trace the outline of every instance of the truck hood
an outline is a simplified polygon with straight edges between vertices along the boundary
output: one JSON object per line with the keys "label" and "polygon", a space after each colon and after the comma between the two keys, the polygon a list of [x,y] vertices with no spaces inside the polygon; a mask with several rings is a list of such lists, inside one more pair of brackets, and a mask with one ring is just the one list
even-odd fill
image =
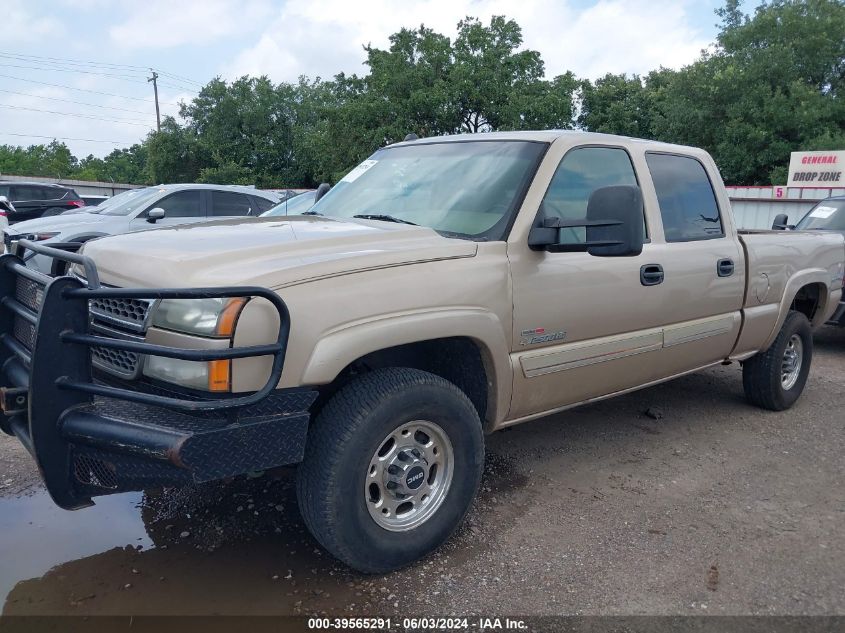
{"label": "truck hood", "polygon": [[234,285],[256,285],[273,288],[346,273],[413,263],[475,256],[478,244],[466,240],[446,238],[429,228],[367,220],[339,220],[315,216],[292,216],[275,218],[247,218],[165,228],[92,240],[85,245],[84,254],[91,257],[97,265],[103,283],[124,287],[192,287]]}
{"label": "truck hood", "polygon": [[105,216],[89,213],[81,212],[66,215],[64,214],[33,219],[19,222],[4,230],[8,233],[13,235],[22,233],[62,231],[66,229],[84,225],[97,224],[103,222]]}

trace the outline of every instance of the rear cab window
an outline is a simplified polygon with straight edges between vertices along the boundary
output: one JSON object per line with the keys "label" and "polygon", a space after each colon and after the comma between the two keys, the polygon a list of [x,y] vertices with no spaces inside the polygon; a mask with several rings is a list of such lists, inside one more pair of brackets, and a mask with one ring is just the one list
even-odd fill
{"label": "rear cab window", "polygon": [[725,236],[724,230],[712,183],[702,163],[693,157],[674,154],[646,152],[646,160],[657,195],[666,242],[679,242],[703,240],[720,238]]}

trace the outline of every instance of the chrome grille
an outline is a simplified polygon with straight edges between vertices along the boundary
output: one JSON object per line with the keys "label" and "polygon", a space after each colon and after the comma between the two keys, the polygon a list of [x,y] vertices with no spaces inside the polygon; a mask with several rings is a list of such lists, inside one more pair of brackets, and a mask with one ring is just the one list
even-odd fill
{"label": "chrome grille", "polygon": [[13,333],[14,337],[30,351],[34,350],[36,334],[36,328],[30,323],[20,316],[15,316]]}
{"label": "chrome grille", "polygon": [[135,378],[139,367],[139,354],[123,350],[108,349],[100,347],[91,347],[92,361],[94,365],[110,373],[127,378]]}
{"label": "chrome grille", "polygon": [[31,310],[38,312],[43,298],[44,290],[44,286],[36,282],[19,275],[16,281],[16,289],[15,296],[17,300]]}
{"label": "chrome grille", "polygon": [[90,311],[95,318],[114,324],[135,332],[143,332],[146,327],[147,319],[154,301],[150,300],[105,298],[97,298],[90,301]]}

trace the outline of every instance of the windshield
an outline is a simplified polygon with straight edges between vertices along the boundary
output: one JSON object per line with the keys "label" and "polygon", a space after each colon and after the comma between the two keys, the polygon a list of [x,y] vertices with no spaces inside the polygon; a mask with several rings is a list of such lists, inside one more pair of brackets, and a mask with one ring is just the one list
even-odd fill
{"label": "windshield", "polygon": [[329,217],[351,218],[357,215],[381,215],[431,228],[451,236],[494,240],[503,239],[516,209],[546,147],[543,143],[516,141],[462,141],[414,144],[380,150],[350,172],[310,210]]}
{"label": "windshield", "polygon": [[821,202],[811,209],[799,222],[796,226],[796,229],[803,230],[811,230],[818,229],[840,231],[845,231],[845,199],[829,199]]}
{"label": "windshield", "polygon": [[306,192],[287,199],[264,213],[259,217],[269,217],[291,215],[299,215],[310,209],[314,204],[316,192]]}
{"label": "windshield", "polygon": [[163,189],[155,187],[146,187],[148,188],[130,190],[117,195],[100,205],[94,208],[93,212],[104,215],[126,216],[142,208],[154,198],[164,192]]}

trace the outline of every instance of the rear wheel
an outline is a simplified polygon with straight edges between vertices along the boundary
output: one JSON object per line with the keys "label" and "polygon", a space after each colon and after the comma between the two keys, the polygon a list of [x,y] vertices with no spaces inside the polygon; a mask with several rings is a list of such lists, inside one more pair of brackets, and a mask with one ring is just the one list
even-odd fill
{"label": "rear wheel", "polygon": [[411,369],[389,368],[372,372],[350,382],[333,397],[318,416],[310,430],[305,458],[299,468],[297,487],[300,508],[308,529],[329,552],[350,566],[365,573],[382,573],[408,565],[440,546],[458,526],[468,510],[479,485],[483,464],[484,445],[482,428],[476,410],[466,396],[455,385],[433,374]]}
{"label": "rear wheel", "polygon": [[746,397],[751,403],[763,408],[778,411],[787,409],[792,406],[802,393],[809,373],[812,357],[813,346],[811,326],[806,316],[799,312],[792,311],[788,315],[777,337],[768,350],[759,353],[743,364],[743,384]]}

